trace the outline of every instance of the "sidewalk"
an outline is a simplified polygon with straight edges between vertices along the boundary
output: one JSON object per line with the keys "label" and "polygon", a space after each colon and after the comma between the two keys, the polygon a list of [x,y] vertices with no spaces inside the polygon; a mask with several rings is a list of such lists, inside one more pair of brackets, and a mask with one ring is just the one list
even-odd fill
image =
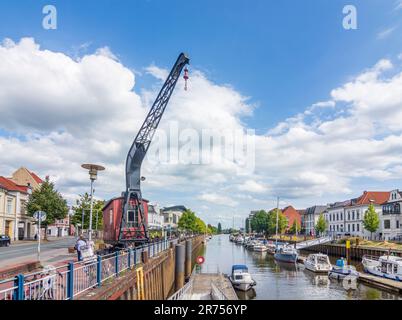
{"label": "sidewalk", "polygon": [[[62,240],[77,238],[74,236],[67,236],[63,237],[48,237],[48,239],[47,240],[41,239],[41,243],[55,242],[60,241],[64,241]],[[12,241],[10,245],[12,246],[16,246],[28,244],[33,244],[38,242],[38,240],[19,240],[17,241]]]}

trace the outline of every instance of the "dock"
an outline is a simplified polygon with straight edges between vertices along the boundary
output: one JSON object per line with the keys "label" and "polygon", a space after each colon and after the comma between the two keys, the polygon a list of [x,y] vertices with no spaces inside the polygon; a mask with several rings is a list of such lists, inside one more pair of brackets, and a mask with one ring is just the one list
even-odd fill
{"label": "dock", "polygon": [[[230,281],[226,276],[221,273],[207,273],[205,274],[195,274],[194,276],[191,300],[214,300],[216,299],[215,295],[221,293],[222,293],[227,300],[238,300],[237,295]],[[216,294],[214,291],[214,285],[217,290]]]}
{"label": "dock", "polygon": [[[366,272],[359,272],[359,277],[357,281],[376,288],[384,290],[390,292],[400,294],[402,294],[402,282],[399,282],[394,280],[383,278],[365,273]],[[307,257],[299,256],[297,262],[303,264],[306,258]]]}

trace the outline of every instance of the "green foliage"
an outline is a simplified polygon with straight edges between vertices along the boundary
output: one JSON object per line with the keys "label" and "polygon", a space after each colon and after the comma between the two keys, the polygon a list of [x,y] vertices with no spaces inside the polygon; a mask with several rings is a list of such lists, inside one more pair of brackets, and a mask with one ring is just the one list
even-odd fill
{"label": "green foliage", "polygon": [[[82,225],[82,213],[84,209],[84,226],[80,227],[84,229],[89,229],[90,211],[90,196],[87,192],[83,195],[80,195],[80,199],[77,199],[76,204],[73,208],[74,214],[72,220],[73,224],[77,225],[78,224]],[[94,198],[93,204],[92,227],[93,230],[97,229],[98,230],[103,230],[103,214],[102,210],[105,204],[105,200],[95,200]],[[96,227],[96,216],[98,213],[98,224]]]}
{"label": "green foliage", "polygon": [[[262,210],[256,213],[253,217],[251,221],[251,226],[252,230],[261,233],[263,232],[272,235],[276,233],[276,229],[277,209],[273,209],[268,214],[266,211]],[[278,216],[278,233],[281,234],[285,232],[288,227],[288,221],[285,215],[279,209]]]}
{"label": "green foliage", "polygon": [[262,210],[260,211],[258,211],[253,217],[251,221],[251,229],[256,232],[258,233],[265,232],[267,231],[268,223],[268,215],[266,211]]}
{"label": "green foliage", "polygon": [[219,221],[217,229],[217,233],[220,234],[222,233],[222,227],[220,222]]}
{"label": "green foliage", "polygon": [[188,232],[196,233],[200,234],[209,233],[216,233],[216,228],[211,226],[207,226],[204,221],[197,217],[195,213],[189,209],[185,210],[187,211],[184,211],[178,222],[178,226],[180,230]]}
{"label": "green foliage", "polygon": [[370,204],[368,208],[365,213],[363,221],[363,225],[365,229],[369,231],[371,234],[371,239],[372,237],[372,233],[378,230],[380,224],[380,220],[378,215],[375,210],[375,208],[373,204]]}
{"label": "green foliage", "polygon": [[301,227],[298,221],[295,219],[293,223],[291,229],[290,227],[290,231],[292,234],[296,234],[296,233],[300,234],[301,230]]}
{"label": "green foliage", "polygon": [[27,203],[27,211],[29,216],[33,216],[36,211],[42,211],[46,212],[46,220],[41,222],[41,223],[45,228],[49,225],[54,223],[56,219],[57,220],[66,218],[68,213],[68,207],[66,202],[58,191],[54,189],[54,184],[47,179],[41,185],[40,187],[32,192]]}
{"label": "green foliage", "polygon": [[315,227],[315,229],[318,234],[322,234],[326,230],[327,226],[327,222],[326,221],[323,213],[321,214],[320,214],[319,218]]}
{"label": "green foliage", "polygon": [[285,232],[288,227],[288,220],[286,216],[284,215],[280,209],[274,209],[269,212],[269,217],[268,222],[269,220],[268,226],[268,230],[267,230],[269,235],[272,235],[276,233],[276,228],[277,212],[278,210],[278,234],[282,234],[285,233]]}

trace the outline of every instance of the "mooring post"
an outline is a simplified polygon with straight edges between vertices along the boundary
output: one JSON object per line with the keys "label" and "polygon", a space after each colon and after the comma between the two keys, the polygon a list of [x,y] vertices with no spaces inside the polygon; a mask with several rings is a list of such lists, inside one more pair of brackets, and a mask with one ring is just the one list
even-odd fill
{"label": "mooring post", "polygon": [[190,239],[191,240],[186,240],[185,245],[186,243],[185,252],[185,278],[188,279],[191,275],[191,271],[192,253],[192,240]]}
{"label": "mooring post", "polygon": [[185,247],[182,245],[177,244],[175,247],[175,291],[177,291],[183,287],[184,286],[185,274]]}

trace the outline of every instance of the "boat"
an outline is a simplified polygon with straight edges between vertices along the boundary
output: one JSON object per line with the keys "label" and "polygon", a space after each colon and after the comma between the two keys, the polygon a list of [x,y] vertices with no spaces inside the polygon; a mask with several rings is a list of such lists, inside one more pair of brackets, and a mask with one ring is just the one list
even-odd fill
{"label": "boat", "polygon": [[265,245],[261,243],[258,243],[253,246],[253,251],[258,252],[266,252],[268,249]]}
{"label": "boat", "polygon": [[232,273],[230,277],[229,278],[234,288],[243,291],[247,291],[251,289],[252,287],[256,285],[255,279],[254,281],[248,271],[248,267],[245,265],[233,265],[232,268]]}
{"label": "boat", "polygon": [[271,243],[268,243],[264,246],[266,246],[268,253],[273,254],[275,254],[276,248],[275,244]]}
{"label": "boat", "polygon": [[244,241],[244,240],[243,236],[239,235],[237,238],[236,236],[235,243],[238,244],[242,245]]}
{"label": "boat", "polygon": [[328,255],[327,255],[319,253],[317,254],[311,254],[305,259],[304,264],[306,269],[316,273],[328,273],[332,268]]}
{"label": "boat", "polygon": [[364,271],[373,275],[389,279],[398,281],[402,281],[402,258],[396,256],[388,255],[377,257],[372,256],[364,255],[362,259],[362,263],[364,268]]}
{"label": "boat", "polygon": [[274,259],[282,262],[295,263],[297,262],[298,254],[297,250],[295,248],[288,246],[282,246],[284,247],[277,248],[274,255]]}
{"label": "boat", "polygon": [[338,279],[343,279],[348,276],[351,276],[357,278],[359,277],[359,273],[357,272],[355,267],[351,265],[348,265],[345,259],[341,258],[336,261],[336,265],[332,267],[332,269],[328,272],[328,276],[331,278]]}

